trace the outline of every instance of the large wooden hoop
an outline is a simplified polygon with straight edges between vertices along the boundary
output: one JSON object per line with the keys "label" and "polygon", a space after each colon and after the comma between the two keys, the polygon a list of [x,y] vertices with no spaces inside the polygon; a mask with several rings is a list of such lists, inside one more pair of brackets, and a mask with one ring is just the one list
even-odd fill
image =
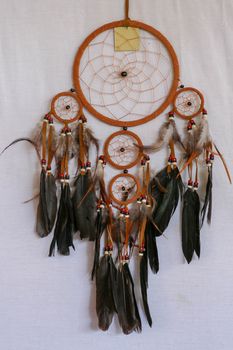
{"label": "large wooden hoop", "polygon": [[[69,92],[61,92],[53,97],[51,104],[51,108],[50,112],[59,122],[64,124],[67,125],[74,122],[78,120],[82,114],[82,107],[81,102],[75,93]],[[74,118],[66,120],[61,117],[56,113],[55,104],[58,99],[64,96],[69,96],[75,99],[77,103],[79,106],[79,110],[78,110],[76,115]]]}
{"label": "large wooden hoop", "polygon": [[[111,125],[123,127],[130,126],[135,126],[143,124],[153,119],[161,114],[168,106],[172,102],[178,86],[179,82],[179,65],[177,57],[175,52],[172,46],[168,40],[157,30],[150,26],[141,22],[126,19],[124,20],[113,22],[106,24],[96,30],[87,37],[80,47],[77,53],[74,61],[73,70],[73,79],[75,88],[79,96],[84,107],[94,116],[100,120],[106,123]],[[80,68],[80,64],[82,56],[85,50],[88,46],[90,42],[94,39],[100,34],[107,30],[122,26],[138,28],[144,30],[148,32],[154,36],[162,42],[168,51],[172,61],[173,65],[173,82],[167,97],[166,99],[159,108],[149,115],[138,120],[126,122],[119,120],[115,120],[108,117],[100,113],[94,109],[92,105],[88,102],[82,91],[79,78]]]}
{"label": "large wooden hoop", "polygon": [[[140,194],[140,183],[138,179],[134,176],[131,174],[118,174],[110,180],[109,185],[109,196],[112,201],[122,206],[125,206],[136,201]],[[136,186],[135,193],[131,198],[125,201],[120,200],[114,196],[112,189],[113,186],[115,181],[121,177],[126,177],[133,179],[133,182],[134,180]]]}
{"label": "large wooden hoop", "polygon": [[[202,93],[198,90],[196,88],[190,87],[185,87],[187,88],[183,88],[177,91],[174,97],[173,104],[173,112],[180,117],[185,120],[189,120],[201,114],[203,110],[204,106],[204,97]],[[176,106],[175,102],[178,96],[181,94],[181,93],[189,91],[196,93],[199,96],[200,100],[200,106],[198,110],[194,113],[188,116],[185,115],[180,112],[179,111]]]}
{"label": "large wooden hoop", "polygon": [[[116,132],[109,136],[105,142],[104,147],[104,154],[107,161],[107,162],[115,168],[119,170],[122,170],[131,168],[138,164],[139,161],[141,160],[142,154],[141,150],[140,150],[143,146],[141,139],[134,133],[130,131],[123,130],[121,131]],[[136,140],[135,150],[139,151],[138,152],[137,156],[136,154],[134,160],[125,165],[120,165],[113,161],[110,154],[109,153],[109,145],[112,139],[121,135],[126,135]]]}

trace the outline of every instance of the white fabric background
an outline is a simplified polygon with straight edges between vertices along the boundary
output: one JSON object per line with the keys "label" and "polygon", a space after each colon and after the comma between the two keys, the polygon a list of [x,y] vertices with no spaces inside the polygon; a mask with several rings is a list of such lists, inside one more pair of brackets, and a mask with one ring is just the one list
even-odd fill
{"label": "white fabric background", "polygon": [[[107,333],[98,332],[95,311],[94,287],[89,278],[91,265],[92,246],[86,242],[75,241],[77,251],[69,257],[48,258],[47,253],[51,238],[39,239],[34,232],[36,203],[22,204],[24,200],[29,198],[38,191],[39,169],[34,152],[28,145],[22,144],[11,149],[0,158],[0,348],[6,350],[33,350],[116,349],[123,346],[128,349],[193,350],[199,349],[212,350],[228,350],[232,348],[233,300],[233,213],[232,209],[233,193],[220,162],[216,159],[215,176],[213,222],[210,229],[206,224],[202,231],[202,257],[200,261],[195,260],[189,266],[184,262],[181,251],[178,209],[164,238],[158,240],[161,269],[157,276],[150,275],[149,297],[154,324],[151,330],[144,321],[143,334],[133,334],[127,337],[121,334],[116,321]],[[13,139],[29,134],[39,119],[48,109],[51,98],[57,93],[72,88],[72,64],[77,48],[89,33],[104,23],[123,18],[123,0],[0,0],[0,145],[1,149]],[[233,32],[233,0],[131,0],[131,17],[145,22],[157,28],[171,41],[179,58],[181,69],[181,77],[185,85],[195,86],[205,93],[211,128],[215,140],[224,153],[231,171],[233,154],[232,150],[233,52],[232,38]],[[163,120],[163,116],[136,130],[145,141],[149,142]],[[102,140],[115,129],[90,118],[97,136]],[[156,162],[157,169],[162,166],[162,158]]]}

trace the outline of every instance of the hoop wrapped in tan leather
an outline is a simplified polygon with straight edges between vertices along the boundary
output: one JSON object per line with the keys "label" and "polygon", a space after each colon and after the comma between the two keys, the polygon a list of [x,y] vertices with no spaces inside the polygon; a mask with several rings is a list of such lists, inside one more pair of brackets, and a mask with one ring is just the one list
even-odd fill
{"label": "hoop wrapped in tan leather", "polygon": [[[109,196],[112,201],[122,206],[125,206],[132,203],[136,201],[140,194],[140,185],[139,181],[136,177],[131,174],[119,174],[112,178],[109,183]],[[115,197],[112,190],[114,183],[119,177],[131,178],[135,182],[137,189],[136,187],[135,193],[131,198],[125,201],[120,200]]]}
{"label": "hoop wrapped in tan leather", "polygon": [[[129,168],[133,167],[138,164],[142,156],[142,152],[139,150],[141,149],[143,145],[141,139],[134,133],[130,131],[126,130],[124,130],[116,132],[109,136],[105,142],[104,147],[104,154],[107,161],[110,165],[119,170],[129,169]],[[134,160],[125,165],[120,165],[113,161],[109,153],[109,145],[112,139],[121,135],[127,135],[130,137],[131,137],[136,140],[137,144],[137,147],[135,144],[135,150],[139,151],[138,152],[138,154],[136,155]]]}
{"label": "hoop wrapped in tan leather", "polygon": [[[177,115],[183,119],[188,120],[189,120],[201,114],[203,110],[204,106],[204,97],[202,93],[198,90],[196,88],[190,87],[185,87],[187,88],[183,88],[177,91],[174,97],[173,102],[173,112]],[[181,93],[189,91],[196,93],[199,96],[200,100],[200,105],[199,110],[189,116],[187,116],[179,112],[176,106],[175,102],[178,96],[181,94]]]}
{"label": "hoop wrapped in tan leather", "polygon": [[[81,102],[77,95],[75,93],[69,92],[61,92],[53,97],[51,104],[51,108],[50,112],[59,122],[64,124],[67,125],[74,122],[78,120],[82,114],[82,107]],[[55,106],[56,100],[63,96],[69,96],[75,99],[77,102],[79,106],[79,109],[76,116],[74,118],[67,120],[62,118],[56,113]]]}
{"label": "hoop wrapped in tan leather", "polygon": [[[75,88],[79,96],[84,107],[94,116],[100,120],[106,123],[111,125],[124,127],[125,126],[135,126],[143,124],[153,119],[161,114],[168,106],[172,102],[178,86],[179,82],[179,65],[177,57],[175,52],[172,46],[168,40],[158,31],[152,27],[148,25],[141,22],[135,21],[128,19],[112,22],[104,25],[96,30],[87,37],[80,47],[76,55],[73,67],[73,79]],[[100,34],[108,30],[113,29],[117,27],[125,27],[123,26],[138,28],[147,31],[161,41],[166,48],[171,58],[173,65],[173,80],[172,85],[168,94],[165,100],[159,108],[149,115],[140,119],[132,121],[124,121],[112,119],[100,113],[94,109],[92,105],[88,102],[82,91],[79,78],[80,68],[80,64],[82,56],[84,52],[92,40],[93,40]]]}

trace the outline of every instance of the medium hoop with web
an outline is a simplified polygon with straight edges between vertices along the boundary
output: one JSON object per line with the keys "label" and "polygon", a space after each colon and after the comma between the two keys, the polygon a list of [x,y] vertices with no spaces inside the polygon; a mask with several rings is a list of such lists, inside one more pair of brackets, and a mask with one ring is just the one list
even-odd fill
{"label": "medium hoop with web", "polygon": [[[179,76],[179,67],[177,58],[173,48],[167,39],[159,32],[153,28],[143,23],[127,19],[122,21],[113,22],[105,25],[93,32],[83,43],[77,53],[74,64],[73,71],[73,75],[74,85],[84,107],[93,115],[97,118],[109,124],[117,126],[134,126],[142,124],[154,118],[163,112],[167,106],[171,103],[178,86]],[[114,45],[114,29],[122,27],[140,29],[140,45],[138,50],[134,51],[116,51]]]}
{"label": "medium hoop with web", "polygon": [[177,92],[174,98],[173,104],[174,106],[174,113],[175,113],[182,118],[188,120],[193,118],[201,114],[203,110],[204,106],[204,98],[200,91],[194,88],[190,87],[186,87],[178,91]]}
{"label": "medium hoop with web", "polygon": [[134,133],[129,131],[122,130],[115,133],[109,136],[105,143],[104,148],[104,154],[107,162],[117,169],[121,170],[128,169],[136,165],[140,161],[142,154],[140,150],[143,146],[142,142],[138,136]]}

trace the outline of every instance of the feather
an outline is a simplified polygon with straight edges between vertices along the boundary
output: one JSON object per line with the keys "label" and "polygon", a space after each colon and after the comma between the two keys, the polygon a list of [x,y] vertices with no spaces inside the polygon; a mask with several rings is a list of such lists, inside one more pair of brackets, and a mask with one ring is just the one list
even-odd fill
{"label": "feather", "polygon": [[52,173],[47,173],[46,180],[46,191],[45,195],[46,199],[46,205],[48,217],[48,224],[49,232],[51,232],[53,228],[55,222],[57,210],[57,199],[56,190],[57,190],[56,186],[56,182],[54,177]]}
{"label": "feather", "polygon": [[157,246],[156,241],[156,237],[157,231],[153,224],[148,220],[145,233],[146,244],[147,254],[150,266],[151,269],[153,273],[157,273],[159,270],[159,260]]}
{"label": "feather", "polygon": [[88,149],[89,149],[91,144],[95,146],[97,155],[98,158],[99,148],[99,140],[95,137],[93,132],[89,127],[85,127],[85,135],[84,142],[87,150]]}
{"label": "feather", "polygon": [[70,188],[69,183],[65,182],[62,184],[60,202],[54,233],[54,236],[50,246],[49,255],[50,256],[54,255],[55,246],[57,243],[57,248],[60,254],[69,256],[70,252],[69,248],[71,247],[75,250],[73,243],[73,228],[74,224],[73,211],[72,203],[70,195]]}
{"label": "feather", "polygon": [[180,192],[182,196],[183,184],[180,176],[178,176],[179,172],[178,168],[175,168],[168,172],[163,169],[157,176],[160,182],[165,188],[165,192],[160,192],[158,185],[153,188],[151,194],[154,199],[157,203],[157,205],[154,211],[152,216],[154,221],[159,229],[156,233],[156,236],[160,236],[164,232],[168,226],[171,218],[176,210],[180,196]]}
{"label": "feather", "polygon": [[148,288],[148,268],[147,251],[145,250],[140,262],[140,279],[141,291],[144,309],[149,326],[152,327],[152,320],[148,304],[147,290]]}
{"label": "feather", "polygon": [[46,172],[43,168],[41,171],[40,180],[40,188],[39,201],[37,211],[37,216],[36,231],[40,237],[44,237],[48,235],[50,233],[49,222],[48,212],[46,202]]}
{"label": "feather", "polygon": [[193,194],[194,198],[194,210],[195,210],[194,214],[194,218],[195,222],[194,221],[195,227],[195,240],[194,249],[199,259],[200,257],[200,253],[201,249],[200,244],[200,217],[199,219],[200,213],[200,201],[199,196],[196,190],[195,189]]}
{"label": "feather", "polygon": [[32,139],[28,138],[24,138],[26,137],[22,138],[19,138],[13,141],[2,150],[0,154],[1,155],[9,148],[14,145],[20,142],[27,142],[31,144],[34,148],[36,152],[39,159],[40,161],[40,151],[37,147],[37,145]]}
{"label": "feather", "polygon": [[191,190],[193,189],[188,188],[185,193],[183,199],[182,223],[182,247],[184,255],[188,263],[190,263],[192,259],[194,252],[200,257],[200,233],[199,220],[200,204],[199,197],[196,191]]}
{"label": "feather", "polygon": [[94,185],[96,189],[96,190],[99,194],[98,195],[98,197],[102,198],[106,203],[108,200],[108,196],[106,190],[104,175],[104,164],[102,159],[99,159],[97,165],[96,170],[93,181],[94,181]]}
{"label": "feather", "polygon": [[36,231],[40,237],[44,237],[48,235],[52,231],[56,217],[57,209],[56,183],[54,177],[51,173],[46,175],[46,171],[42,168],[40,178],[40,186],[39,201],[37,211],[37,216]]}
{"label": "feather", "polygon": [[204,203],[203,207],[201,211],[202,221],[202,225],[203,225],[206,215],[207,212],[207,221],[209,225],[211,223],[212,209],[212,193],[213,181],[213,177],[212,173],[213,171],[212,164],[209,168],[208,166],[208,178],[206,186],[205,197]]}
{"label": "feather", "polygon": [[101,207],[97,213],[97,215],[95,223],[95,248],[93,265],[92,269],[91,278],[93,280],[99,265],[100,247],[100,243],[101,237],[107,225],[107,217],[108,216],[104,215],[103,210]]}
{"label": "feather", "polygon": [[61,132],[57,146],[57,147],[55,155],[55,159],[58,166],[59,166],[61,161],[64,157],[66,153],[67,148],[66,141],[66,136],[64,132]]}
{"label": "feather", "polygon": [[96,203],[96,197],[94,189],[94,185],[91,173],[92,172],[88,171],[83,175],[79,174],[76,180],[74,185],[75,189],[72,199],[74,211],[75,227],[76,231],[80,231],[80,235],[81,239],[87,238],[91,241],[95,241],[95,225]]}
{"label": "feather", "polygon": [[169,143],[169,141],[172,137],[173,129],[172,125],[169,120],[168,122],[163,123],[161,127],[160,128],[157,140],[152,145],[144,146],[143,145],[142,150],[149,152],[158,150],[162,148],[163,146],[164,145]]}
{"label": "feather", "polygon": [[109,327],[112,322],[113,316],[116,311],[116,292],[115,294],[116,288],[116,279],[117,271],[112,259],[111,255],[105,255],[101,258],[99,266],[97,270],[96,279],[96,312],[97,312],[99,328],[104,331],[108,330]]}
{"label": "feather", "polygon": [[121,263],[118,268],[117,275],[117,289],[118,301],[117,308],[119,323],[122,329],[124,334],[129,334],[134,331],[141,332],[141,321],[138,309],[134,291],[134,285],[130,271],[127,263]]}
{"label": "feather", "polygon": [[181,138],[176,127],[176,124],[174,120],[170,120],[164,123],[163,123],[161,127],[160,128],[157,140],[151,145],[141,147],[141,149],[145,151],[150,152],[156,151],[160,149],[165,145],[169,144],[170,141],[173,140],[173,142],[179,144],[184,150],[184,146],[181,140]]}
{"label": "feather", "polygon": [[[98,160],[99,146],[99,140],[95,137],[93,132],[90,128],[86,126],[86,123],[83,124],[84,130],[84,138],[83,136],[84,147],[87,153],[87,157],[89,160],[89,150],[92,145],[94,145],[96,149],[96,157]],[[72,135],[74,142],[74,143],[76,146],[77,153],[79,148],[80,142],[79,135],[79,131],[80,123],[78,122],[74,127],[72,130]]]}
{"label": "feather", "polygon": [[205,114],[201,119],[200,123],[196,131],[195,136],[196,140],[195,151],[199,156],[203,151],[204,149],[208,148],[209,144],[211,148],[212,142],[212,138],[209,131],[209,126],[207,118]]}

